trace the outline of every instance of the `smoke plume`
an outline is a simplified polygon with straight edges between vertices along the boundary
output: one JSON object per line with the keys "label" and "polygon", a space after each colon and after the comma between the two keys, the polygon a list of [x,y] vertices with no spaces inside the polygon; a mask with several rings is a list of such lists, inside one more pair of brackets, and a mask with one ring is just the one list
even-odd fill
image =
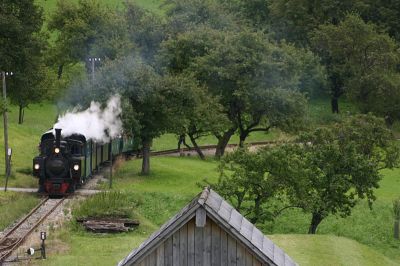
{"label": "smoke plume", "polygon": [[79,111],[76,107],[74,110],[70,111],[59,117],[57,122],[54,126],[54,128],[62,128],[62,135],[65,137],[75,134],[82,134],[88,139],[94,140],[98,142],[107,142],[111,138],[118,136],[122,129],[122,122],[120,118],[120,115],[122,111],[120,97],[119,95],[113,95],[108,101],[106,106],[103,110],[100,103],[92,101],[90,107],[83,111]]}

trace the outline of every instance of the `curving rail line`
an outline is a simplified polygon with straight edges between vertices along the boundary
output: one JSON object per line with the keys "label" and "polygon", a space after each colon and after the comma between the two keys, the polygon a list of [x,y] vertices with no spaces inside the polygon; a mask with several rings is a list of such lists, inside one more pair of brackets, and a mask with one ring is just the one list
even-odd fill
{"label": "curving rail line", "polygon": [[22,219],[5,234],[0,240],[0,265],[2,265],[5,261],[12,253],[15,250],[23,243],[26,239],[42,222],[46,218],[65,200],[65,198],[57,199],[52,199],[47,197],[43,200]]}
{"label": "curving rail line", "polygon": [[[185,147],[180,150],[178,149],[173,149],[158,151],[153,151],[149,154],[152,156],[156,156],[167,155],[178,153],[182,151],[185,152],[191,151],[195,152],[195,148],[193,147],[189,148]],[[287,141],[260,141],[258,142],[254,142],[246,143],[246,145],[255,146],[277,145],[286,142]],[[217,145],[203,145],[198,147],[202,150],[205,150],[216,149]],[[239,146],[238,144],[229,144],[225,147],[229,148],[233,148]]]}

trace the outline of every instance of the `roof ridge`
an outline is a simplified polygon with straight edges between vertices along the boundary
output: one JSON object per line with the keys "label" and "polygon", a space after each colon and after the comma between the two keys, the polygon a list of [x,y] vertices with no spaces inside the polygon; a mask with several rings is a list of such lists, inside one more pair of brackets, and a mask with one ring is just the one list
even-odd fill
{"label": "roof ridge", "polygon": [[206,202],[210,192],[210,186],[206,186],[203,190],[199,197],[198,202],[200,205],[204,205],[205,201]]}

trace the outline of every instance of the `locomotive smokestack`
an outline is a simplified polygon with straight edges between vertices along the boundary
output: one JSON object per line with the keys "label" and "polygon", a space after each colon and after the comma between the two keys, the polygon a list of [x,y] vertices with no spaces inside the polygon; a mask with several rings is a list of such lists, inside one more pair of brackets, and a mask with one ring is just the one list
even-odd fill
{"label": "locomotive smokestack", "polygon": [[57,129],[56,127],[55,131],[56,135],[56,147],[60,148],[58,147],[60,147],[61,135],[61,129]]}

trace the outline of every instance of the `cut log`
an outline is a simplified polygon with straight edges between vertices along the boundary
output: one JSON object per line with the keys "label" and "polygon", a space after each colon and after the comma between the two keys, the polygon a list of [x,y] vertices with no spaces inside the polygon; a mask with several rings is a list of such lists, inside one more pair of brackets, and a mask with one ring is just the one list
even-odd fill
{"label": "cut log", "polygon": [[126,227],[121,223],[111,223],[92,221],[88,221],[83,223],[84,227],[89,231],[91,231],[97,233],[111,233],[126,232],[130,229]]}
{"label": "cut log", "polygon": [[139,225],[139,221],[135,220],[125,219],[103,218],[79,218],[76,222],[82,223],[86,230],[96,233],[113,233],[126,232]]}

